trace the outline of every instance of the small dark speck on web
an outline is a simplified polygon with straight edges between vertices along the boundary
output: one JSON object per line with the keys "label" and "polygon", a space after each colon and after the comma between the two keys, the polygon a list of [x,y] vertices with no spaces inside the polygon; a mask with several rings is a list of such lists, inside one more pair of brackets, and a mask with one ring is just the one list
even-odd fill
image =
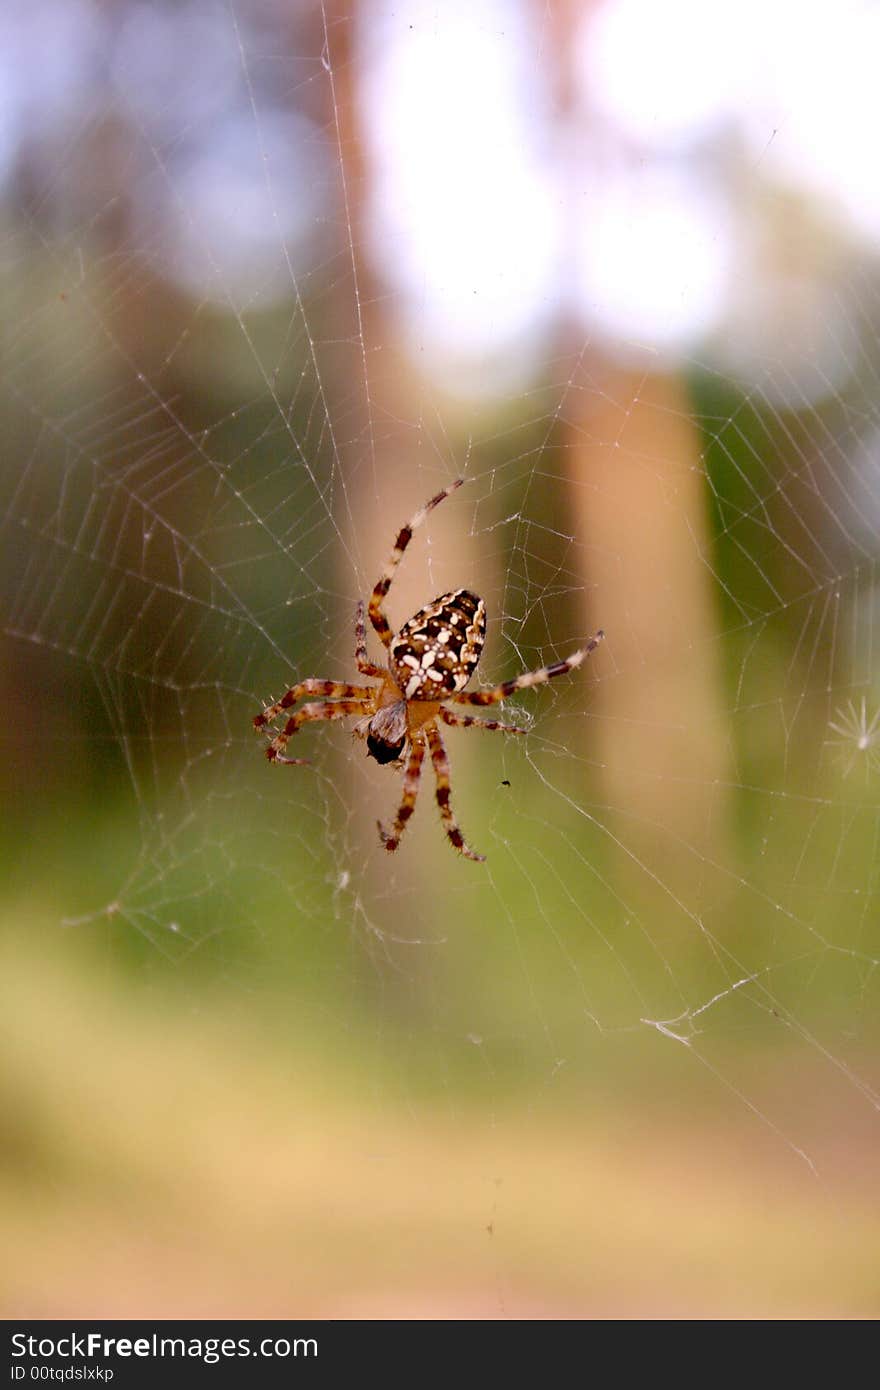
{"label": "small dark speck on web", "polygon": [[509,787],[512,785],[508,779],[503,779],[500,785],[505,787]]}

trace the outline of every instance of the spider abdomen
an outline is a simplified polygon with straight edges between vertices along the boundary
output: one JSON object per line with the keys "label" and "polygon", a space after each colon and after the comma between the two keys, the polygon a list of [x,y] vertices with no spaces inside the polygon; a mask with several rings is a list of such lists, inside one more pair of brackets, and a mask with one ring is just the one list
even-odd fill
{"label": "spider abdomen", "polygon": [[486,619],[485,606],[481,599],[467,590],[462,589],[441,595],[407,621],[390,643],[389,654],[392,673],[407,700],[441,700],[464,689],[477,667],[485,640]]}

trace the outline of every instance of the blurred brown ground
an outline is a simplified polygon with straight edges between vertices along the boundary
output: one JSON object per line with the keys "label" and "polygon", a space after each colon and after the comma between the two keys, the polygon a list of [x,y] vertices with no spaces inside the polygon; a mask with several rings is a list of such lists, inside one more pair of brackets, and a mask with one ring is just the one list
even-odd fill
{"label": "blurred brown ground", "polygon": [[868,1108],[828,1103],[817,1069],[768,1057],[763,1089],[747,1098],[775,1118],[782,1094],[813,1130],[804,1136],[815,1174],[771,1128],[729,1097],[709,1108],[671,1076],[666,1092],[652,1084],[640,1104],[622,1092],[619,1106],[582,1102],[575,1088],[484,1105],[475,1100],[410,1098],[307,1050],[296,1058],[273,1049],[271,1025],[225,998],[151,996],[70,958],[62,937],[34,951],[13,931],[2,964],[2,1008],[7,1039],[2,1090],[4,1172],[0,1192],[5,1251],[2,1304],[5,1317],[671,1318],[862,1318],[878,1313],[880,1226],[876,1203],[876,1152]]}

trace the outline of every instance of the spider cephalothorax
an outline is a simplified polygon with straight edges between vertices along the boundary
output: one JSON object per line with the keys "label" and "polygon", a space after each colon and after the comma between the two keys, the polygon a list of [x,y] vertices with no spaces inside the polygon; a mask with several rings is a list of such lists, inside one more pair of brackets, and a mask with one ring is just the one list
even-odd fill
{"label": "spider cephalothorax", "polygon": [[356,662],[359,672],[380,682],[375,686],[359,686],[310,678],[291,687],[284,696],[253,719],[257,730],[268,726],[305,695],[321,695],[324,699],[304,705],[288,719],[266,748],[267,758],[278,763],[299,764],[309,760],[288,758],[284,753],[289,739],[308,721],[362,715],[354,731],[366,739],[367,753],[381,763],[400,763],[408,749],[402,801],[390,832],[379,823],[380,840],[393,852],[414,809],[424,753],[429,751],[436,778],[436,798],[446,833],[455,848],[470,859],[483,860],[466,845],[451,809],[448,759],[437,720],[449,725],[524,734],[525,729],[454,712],[446,703],[492,706],[518,690],[540,684],[579,666],[605,636],[601,631],[565,660],[521,675],[485,691],[464,691],[479,662],[485,638],[486,618],[484,601],[464,588],[440,596],[409,619],[394,636],[381,606],[413,533],[431,511],[464,481],[460,478],[431,499],[399,532],[393,551],[371,595],[368,608],[369,619],[388,653],[388,666],[372,664],[367,655],[364,603],[358,605],[356,628]]}

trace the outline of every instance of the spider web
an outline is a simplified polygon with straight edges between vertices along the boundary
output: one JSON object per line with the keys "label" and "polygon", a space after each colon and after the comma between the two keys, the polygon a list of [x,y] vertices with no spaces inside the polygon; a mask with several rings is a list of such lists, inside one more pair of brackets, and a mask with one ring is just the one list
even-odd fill
{"label": "spider web", "polygon": [[[878,301],[873,232],[839,212],[852,191],[798,185],[791,168],[795,107],[777,127],[770,111],[734,163],[716,126],[677,148],[676,180],[704,175],[724,194],[738,293],[721,313],[713,270],[693,246],[692,322],[653,302],[639,320],[634,244],[616,285],[601,239],[573,270],[571,247],[531,259],[518,243],[515,285],[492,289],[492,258],[508,263],[497,223],[486,231],[456,143],[490,124],[523,63],[537,64],[547,121],[609,133],[589,105],[553,111],[562,15],[485,12],[479,33],[465,12],[350,13],[321,6],[97,6],[44,1],[11,25],[26,72],[47,54],[39,95],[18,96],[5,160],[2,548],[3,700],[11,833],[40,850],[10,861],[13,891],[34,892],[55,922],[187,980],[222,979],[255,1000],[280,979],[298,1026],[415,1103],[438,1086],[453,1109],[460,1095],[585,1098],[687,1067],[721,1106],[814,1167],[819,1143],[807,1095],[822,1090],[827,1113],[874,1123],[880,810]],[[449,852],[425,773],[416,814],[395,857],[381,851],[374,822],[392,819],[401,785],[337,724],[308,727],[295,750],[311,767],[269,768],[250,725],[255,712],[305,675],[354,680],[354,607],[369,594],[400,525],[437,489],[463,473],[468,483],[417,532],[387,602],[393,627],[440,592],[465,585],[486,598],[491,624],[479,678],[486,684],[564,657],[601,625],[608,640],[580,672],[508,701],[501,717],[529,728],[527,740],[449,730],[453,807],[482,867]],[[426,106],[446,93],[440,136],[418,122],[396,165],[387,153],[398,110],[428,78]],[[428,166],[442,235],[412,245],[413,159]],[[481,99],[450,110],[447,43]],[[620,171],[608,151],[586,166],[596,207]],[[535,168],[554,168],[569,200],[577,167],[525,140]],[[456,237],[471,257],[470,309],[451,290]],[[803,1088],[775,1084],[766,1058],[782,1059]],[[542,249],[562,236],[533,221],[529,243]],[[537,60],[516,45],[537,33]],[[772,260],[792,240],[794,265]]]}

